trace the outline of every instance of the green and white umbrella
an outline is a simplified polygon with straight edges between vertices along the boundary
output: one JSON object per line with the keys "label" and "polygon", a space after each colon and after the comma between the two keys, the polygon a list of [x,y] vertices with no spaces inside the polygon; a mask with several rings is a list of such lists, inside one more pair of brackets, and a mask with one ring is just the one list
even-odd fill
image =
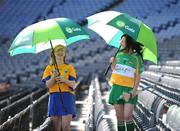
{"label": "green and white umbrella", "polygon": [[67,46],[77,41],[90,38],[89,36],[83,28],[79,25],[73,21],[69,19],[65,18],[57,18],[53,19],[50,19],[39,22],[29,26],[24,29],[17,35],[10,48],[9,47],[9,52],[11,56],[18,55],[16,54],[31,53],[38,53],[47,49],[52,48],[51,45],[54,47],[60,44]]}
{"label": "green and white umbrella", "polygon": [[123,34],[127,34],[129,35],[135,40],[143,45],[143,58],[147,60],[149,60],[157,64],[157,50],[156,39],[154,34],[150,28],[145,24],[141,21],[137,19],[132,17],[127,14],[114,11],[106,11],[87,17],[88,23],[88,28],[91,29],[97,33],[105,40],[107,44],[113,46],[117,48],[119,48],[120,45],[119,42]]}
{"label": "green and white umbrella", "polygon": [[[67,46],[77,41],[90,38],[88,34],[82,29],[80,25],[69,19],[65,18],[57,18],[53,19],[50,19],[39,22],[29,26],[24,29],[17,35],[10,48],[9,47],[9,52],[11,56],[18,55],[16,54],[33,53],[38,53],[47,49],[52,49],[53,57],[53,58],[55,62],[55,69],[59,72],[57,63],[56,61],[54,52],[53,47],[57,46],[58,45],[62,45]],[[60,96],[62,100],[63,109],[66,111],[68,110],[65,108],[62,94],[60,93]],[[61,91],[59,84],[58,83],[59,88],[59,92],[62,92]]]}

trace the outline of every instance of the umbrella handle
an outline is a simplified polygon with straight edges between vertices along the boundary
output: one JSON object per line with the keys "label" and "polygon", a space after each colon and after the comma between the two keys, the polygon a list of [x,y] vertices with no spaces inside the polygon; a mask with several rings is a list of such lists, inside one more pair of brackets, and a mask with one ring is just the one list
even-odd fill
{"label": "umbrella handle", "polygon": [[[50,43],[53,55],[53,58],[55,62],[55,68],[58,72],[58,76],[60,76],[60,71],[58,69],[57,61],[56,60],[54,51],[53,46],[51,41],[50,39]],[[62,105],[62,106],[65,112],[67,112],[67,110],[64,104],[64,97],[63,99],[61,88],[59,84],[57,84],[58,86],[59,91],[61,99]]]}
{"label": "umbrella handle", "polygon": [[104,73],[105,77],[106,76],[112,64],[111,62],[107,67]]}

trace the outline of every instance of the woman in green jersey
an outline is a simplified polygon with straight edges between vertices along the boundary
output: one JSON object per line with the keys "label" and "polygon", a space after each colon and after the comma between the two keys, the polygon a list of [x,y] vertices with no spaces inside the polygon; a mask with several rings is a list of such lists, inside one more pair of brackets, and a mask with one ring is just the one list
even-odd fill
{"label": "woman in green jersey", "polygon": [[[125,131],[125,125],[126,123],[127,131],[133,131],[134,129],[134,125],[132,117],[132,113],[135,105],[136,105],[137,101],[137,97],[136,92],[140,82],[141,74],[143,71],[142,48],[142,47],[133,40],[130,36],[126,34],[122,36],[120,44],[121,44],[121,49],[118,53],[115,58],[113,57],[110,59],[112,71],[111,79],[110,81],[112,85],[111,91],[109,97],[109,103],[113,105],[115,109],[118,123],[118,131]],[[130,98],[128,99],[124,99],[124,94],[127,94],[127,92]]]}

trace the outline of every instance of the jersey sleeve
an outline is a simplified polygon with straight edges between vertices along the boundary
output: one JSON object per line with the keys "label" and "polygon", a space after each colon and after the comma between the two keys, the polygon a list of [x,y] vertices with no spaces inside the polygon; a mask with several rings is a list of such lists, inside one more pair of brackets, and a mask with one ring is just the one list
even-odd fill
{"label": "jersey sleeve", "polygon": [[47,83],[45,82],[51,78],[51,68],[48,64],[48,66],[46,66],[45,70],[44,70],[42,78],[42,82]]}
{"label": "jersey sleeve", "polygon": [[76,71],[74,67],[71,65],[69,65],[69,80],[73,81],[74,79],[76,82],[77,78]]}

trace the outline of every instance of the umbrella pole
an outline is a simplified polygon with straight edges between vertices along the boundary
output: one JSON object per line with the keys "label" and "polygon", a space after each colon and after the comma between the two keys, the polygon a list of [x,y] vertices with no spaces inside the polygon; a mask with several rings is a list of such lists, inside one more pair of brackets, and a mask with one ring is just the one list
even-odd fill
{"label": "umbrella pole", "polygon": [[56,60],[54,51],[51,40],[50,39],[50,43],[52,51],[53,59],[55,63],[55,68],[58,72],[58,75],[60,75],[60,73],[58,69],[57,61]]}
{"label": "umbrella pole", "polygon": [[[105,77],[106,76],[112,64],[111,62],[106,69],[104,73]],[[117,51],[114,56],[115,58],[117,54],[120,50],[121,46],[120,45]]]}
{"label": "umbrella pole", "polygon": [[[50,39],[51,50],[52,48],[52,53],[55,64],[55,70],[57,70],[58,72],[58,76],[60,76],[60,71],[59,73],[57,62],[56,60],[54,51],[51,40]],[[58,82],[57,86],[58,84],[59,93],[60,91],[60,96],[62,100],[61,103],[62,101],[62,106],[65,112],[67,112],[66,107],[65,109],[63,97],[61,93],[62,92],[60,86]]]}

